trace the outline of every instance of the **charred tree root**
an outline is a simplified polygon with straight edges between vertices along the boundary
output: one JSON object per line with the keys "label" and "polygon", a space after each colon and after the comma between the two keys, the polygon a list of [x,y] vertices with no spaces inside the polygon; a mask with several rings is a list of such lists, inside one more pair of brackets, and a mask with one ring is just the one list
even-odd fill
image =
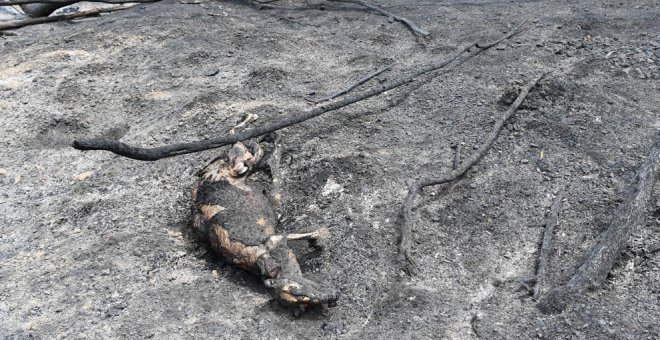
{"label": "charred tree root", "polygon": [[390,64],[371,73],[360,78],[348,86],[344,89],[336,93],[329,96],[316,99],[305,99],[315,104],[334,99],[335,98],[348,93],[357,87],[388,70],[394,65]]}
{"label": "charred tree root", "polygon": [[10,21],[4,23],[0,23],[0,31],[19,28],[31,25],[35,25],[45,23],[68,20],[95,15],[128,9],[137,6],[137,4],[129,4],[115,7],[95,9],[76,13],[61,15],[46,17],[31,18],[22,20]]}
{"label": "charred tree root", "polygon": [[454,155],[452,165],[452,170],[456,170],[459,166],[461,161],[460,162],[461,156],[461,152],[462,146],[459,142],[459,144],[454,145],[453,144],[452,149],[454,149]]}
{"label": "charred tree root", "polygon": [[[508,37],[506,35],[489,43],[475,43],[476,48],[470,50],[466,55],[459,58],[451,64],[435,72],[428,74],[420,80],[416,81],[408,86],[408,88],[404,91],[394,100],[388,104],[387,108],[396,106],[406,100],[410,95],[412,93],[422,86],[428,83],[438,76],[451,71],[465,62],[489,49],[507,39],[512,35]],[[519,32],[525,24],[526,22],[524,21],[510,32]],[[514,36],[517,33],[513,33]]]}
{"label": "charred tree root", "polygon": [[401,236],[399,246],[400,257],[403,263],[405,271],[412,275],[417,273],[419,269],[411,254],[411,250],[412,236],[410,216],[414,201],[421,189],[425,187],[442,184],[454,181],[460,177],[483,157],[498,136],[499,132],[505,123],[515,112],[530,91],[546,74],[546,72],[528,83],[522,88],[520,93],[514,103],[504,112],[496,123],[493,129],[487,136],[481,147],[472,155],[464,160],[456,169],[438,177],[430,177],[419,180],[410,187],[403,206],[403,219],[400,230]]}
{"label": "charred tree root", "polygon": [[[418,36],[427,37],[430,33],[423,29],[422,29],[409,19],[394,14],[376,5],[360,0],[327,0],[331,2],[339,3],[337,2],[355,4],[378,13],[389,18],[392,21],[398,21],[402,23],[416,35]],[[309,5],[301,7],[294,7],[274,5],[271,4],[272,1],[265,2],[261,1],[251,0],[250,3],[254,5],[258,10],[265,9],[294,10],[311,10],[327,8],[327,5],[322,4],[314,5]]]}
{"label": "charred tree root", "polygon": [[543,237],[538,262],[536,276],[536,283],[533,290],[533,298],[537,300],[543,287],[548,265],[548,259],[552,250],[553,234],[554,229],[558,224],[559,213],[562,206],[563,192],[560,192],[556,197],[552,205],[545,224],[545,229]]}
{"label": "charred tree root", "polygon": [[400,16],[395,15],[378,6],[372,4],[361,0],[329,0],[332,2],[339,2],[356,4],[366,8],[372,10],[393,20],[398,21],[402,23],[406,26],[414,33],[421,36],[428,36],[429,32],[418,27],[415,23],[408,19]]}
{"label": "charred tree root", "polygon": [[548,314],[561,312],[565,309],[571,298],[584,293],[588,289],[597,288],[605,281],[609,272],[618,258],[620,253],[626,245],[635,227],[641,223],[647,207],[660,166],[660,131],[654,138],[654,143],[647,157],[638,170],[633,181],[626,194],[623,203],[618,207],[608,228],[601,236],[599,241],[593,246],[576,272],[566,285],[555,288],[545,295],[537,305],[541,312]]}
{"label": "charred tree root", "polygon": [[103,150],[112,152],[118,155],[138,160],[149,161],[154,161],[164,158],[218,148],[235,142],[249,139],[288,127],[369,98],[411,82],[422,75],[439,70],[460,58],[463,53],[474,47],[478,52],[471,52],[470,57],[482,52],[520,32],[525,21],[511,31],[494,41],[486,44],[472,43],[464,45],[451,55],[445,59],[425,65],[399,78],[366,91],[349,96],[339,100],[317,106],[310,110],[301,112],[269,125],[259,127],[232,135],[226,135],[212,139],[151,148],[143,148],[131,146],[117,140],[101,138],[86,138],[76,139],[73,143],[73,147],[79,150]]}

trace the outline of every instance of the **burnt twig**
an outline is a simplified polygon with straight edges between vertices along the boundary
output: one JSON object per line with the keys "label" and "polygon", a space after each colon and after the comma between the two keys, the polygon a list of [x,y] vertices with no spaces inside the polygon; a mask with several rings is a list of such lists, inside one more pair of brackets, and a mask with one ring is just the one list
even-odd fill
{"label": "burnt twig", "polygon": [[86,138],[76,139],[73,143],[73,147],[80,150],[106,150],[122,156],[138,160],[153,161],[164,158],[218,148],[236,142],[259,136],[291,126],[366,99],[370,98],[408,83],[425,74],[439,70],[456,61],[460,64],[467,59],[458,60],[464,53],[476,46],[476,52],[471,52],[468,57],[472,57],[495,45],[501,41],[510,37],[520,32],[525,22],[523,22],[513,30],[509,32],[494,42],[486,44],[470,43],[459,48],[452,54],[446,58],[423,66],[399,78],[387,83],[381,84],[369,90],[335,101],[317,106],[309,110],[298,113],[272,124],[259,127],[232,135],[227,135],[207,140],[183,143],[166,146],[147,148],[134,147],[116,140],[103,138]]}
{"label": "burnt twig", "polygon": [[88,10],[70,14],[58,15],[46,17],[42,17],[11,21],[0,23],[0,31],[5,30],[14,29],[26,26],[52,22],[68,20],[105,13],[128,9],[137,5],[138,4],[130,4],[113,7]]}
{"label": "burnt twig", "polygon": [[459,143],[456,144],[451,147],[454,149],[454,156],[452,164],[452,168],[453,170],[457,169],[460,164],[461,153],[462,145]]}
{"label": "burnt twig", "polygon": [[429,32],[420,28],[414,23],[410,20],[404,17],[398,16],[380,7],[361,0],[329,0],[332,2],[339,2],[356,4],[374,11],[389,18],[400,22],[407,26],[412,32],[418,35],[424,36],[428,36]]}
{"label": "burnt twig", "polygon": [[484,142],[476,152],[460,164],[458,168],[438,177],[429,177],[419,180],[410,187],[403,206],[403,220],[400,231],[401,233],[399,248],[401,258],[408,273],[413,274],[418,271],[418,267],[411,254],[411,236],[410,215],[413,203],[420,190],[424,187],[446,183],[456,180],[460,177],[483,157],[497,137],[502,127],[509,117],[514,113],[530,91],[546,74],[546,72],[531,81],[522,88],[520,93],[515,101],[511,105],[501,116],[491,131],[486,137]]}
{"label": "burnt twig", "polygon": [[540,293],[546,276],[548,260],[552,247],[552,240],[554,228],[558,223],[559,212],[562,206],[563,192],[560,192],[555,199],[552,205],[545,224],[545,229],[543,237],[538,261],[535,284],[533,291],[533,297],[536,301]]}
{"label": "burnt twig", "polygon": [[[393,21],[399,21],[405,25],[415,34],[425,37],[429,35],[429,32],[419,27],[413,22],[407,18],[396,15],[376,5],[360,0],[327,0],[330,2],[337,2],[354,4],[376,12],[388,18]],[[250,3],[259,9],[296,10],[317,10],[326,8],[327,6],[323,4],[307,4],[307,6],[295,7],[277,5],[273,5],[269,2],[265,2],[253,0],[250,0]]]}
{"label": "burnt twig", "polygon": [[468,54],[461,58],[456,60],[455,62],[427,76],[423,79],[415,82],[416,83],[410,85],[406,91],[391,103],[387,106],[390,107],[398,105],[410,96],[409,95],[422,86],[441,74],[448,73],[465,62],[489,49],[519,32],[520,32],[526,23],[525,20],[507,34],[494,41],[487,43],[476,43],[473,45],[478,47],[470,50]]}
{"label": "burnt twig", "polygon": [[564,310],[570,298],[588,289],[599,287],[606,279],[609,272],[618,258],[620,253],[626,245],[635,227],[641,223],[642,217],[646,210],[660,166],[660,131],[654,136],[654,143],[647,157],[639,168],[622,204],[618,207],[608,228],[601,236],[599,241],[593,246],[576,272],[566,285],[555,288],[545,295],[538,304],[539,309],[545,313],[556,313]]}
{"label": "burnt twig", "polygon": [[331,100],[342,95],[346,94],[355,88],[363,84],[373,78],[390,69],[395,64],[390,64],[371,73],[360,78],[348,86],[344,89],[336,93],[329,96],[316,99],[312,99],[306,98],[306,100],[316,104],[326,101]]}

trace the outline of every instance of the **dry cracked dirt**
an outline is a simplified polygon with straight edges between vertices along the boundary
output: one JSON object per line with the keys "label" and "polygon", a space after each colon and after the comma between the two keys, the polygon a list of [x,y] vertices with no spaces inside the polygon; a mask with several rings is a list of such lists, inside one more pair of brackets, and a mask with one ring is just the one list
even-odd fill
{"label": "dry cracked dirt", "polygon": [[[27,27],[0,34],[0,336],[11,339],[46,338],[221,338],[268,339],[329,338],[364,339],[521,339],[660,339],[660,190],[654,191],[644,225],[640,225],[603,286],[574,300],[562,314],[543,315],[520,281],[534,274],[546,213],[558,191],[566,192],[544,290],[565,283],[607,224],[660,126],[660,4],[655,0],[467,1],[378,0],[378,4],[417,23],[432,33],[424,44],[400,23],[346,4],[310,10],[258,9],[242,1],[199,0],[191,4],[167,0],[97,17]],[[282,163],[285,215],[280,228],[288,232],[328,227],[333,235],[330,249],[302,265],[307,277],[335,285],[342,294],[337,306],[324,311],[312,310],[297,318],[276,304],[258,278],[220,262],[191,234],[190,191],[195,173],[222,149],[148,162],[136,161],[99,151],[81,152],[69,147],[75,136],[106,136],[146,147],[213,137],[224,133],[246,113],[258,113],[257,124],[271,122],[312,106],[305,97],[328,95],[361,76],[392,62],[394,67],[356,91],[396,77],[402,71],[445,56],[464,43],[494,39],[527,18],[527,29],[448,73],[386,93],[283,130],[284,155]],[[476,150],[505,105],[502,101],[510,89],[549,69],[554,71],[534,89],[481,162],[454,184],[423,189],[413,211],[414,255],[423,271],[416,277],[407,276],[397,262],[398,229],[407,186],[415,179],[450,170],[456,144],[465,156]],[[304,6],[302,0],[278,3],[289,7]]]}

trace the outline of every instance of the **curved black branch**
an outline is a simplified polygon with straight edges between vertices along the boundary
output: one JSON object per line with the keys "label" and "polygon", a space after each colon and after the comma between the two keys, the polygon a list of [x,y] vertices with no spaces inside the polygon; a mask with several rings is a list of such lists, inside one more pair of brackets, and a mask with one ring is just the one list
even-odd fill
{"label": "curved black branch", "polygon": [[501,116],[490,133],[486,137],[484,142],[476,152],[460,164],[456,169],[438,177],[429,177],[419,180],[410,187],[404,203],[402,215],[403,219],[400,230],[401,239],[399,245],[400,257],[404,263],[406,270],[411,274],[418,272],[418,267],[411,254],[411,236],[410,215],[413,203],[419,192],[423,188],[429,186],[447,183],[456,180],[479,161],[485,154],[496,139],[501,129],[505,123],[521,104],[529,92],[547,73],[544,73],[526,84],[521,90],[517,98],[505,112]]}
{"label": "curved black branch", "polygon": [[429,32],[419,27],[413,22],[407,18],[396,15],[380,7],[361,0],[329,0],[332,2],[340,2],[356,4],[367,8],[387,17],[400,22],[407,26],[410,30],[416,34],[423,36],[428,36]]}
{"label": "curved black branch", "polygon": [[[318,106],[269,125],[259,127],[233,135],[227,135],[212,139],[151,148],[134,147],[116,140],[101,138],[83,138],[74,140],[73,147],[79,150],[102,150],[109,151],[122,156],[138,160],[151,161],[169,157],[217,148],[239,141],[245,140],[269,133],[293,125],[303,122],[321,115],[369,98],[411,82],[421,75],[441,69],[460,58],[469,49],[478,45],[487,47],[478,48],[479,52],[496,45],[491,43],[483,45],[473,42],[460,47],[448,57],[442,60],[430,63],[399,78],[366,91],[332,102]],[[525,22],[522,22],[519,26],[496,41],[500,41],[520,32]],[[471,53],[472,57],[478,53]]]}
{"label": "curved black branch", "polygon": [[317,99],[305,99],[315,104],[334,99],[335,98],[348,93],[357,87],[363,84],[371,79],[392,68],[394,64],[390,64],[358,79],[351,84],[342,90],[338,92],[328,96]]}
{"label": "curved black branch", "polygon": [[536,275],[536,282],[533,291],[533,298],[537,300],[544,284],[548,265],[548,261],[552,248],[554,228],[558,225],[559,213],[561,209],[564,194],[562,190],[556,197],[552,205],[545,224],[545,228],[540,249]]}
{"label": "curved black branch", "polygon": [[654,136],[654,143],[648,155],[639,168],[632,183],[629,188],[622,204],[618,207],[608,228],[601,236],[599,241],[593,246],[576,272],[566,285],[555,288],[546,294],[538,304],[538,308],[544,313],[557,313],[563,311],[571,299],[585,290],[598,287],[604,282],[634,230],[641,223],[656,180],[657,175],[660,170],[660,132]]}

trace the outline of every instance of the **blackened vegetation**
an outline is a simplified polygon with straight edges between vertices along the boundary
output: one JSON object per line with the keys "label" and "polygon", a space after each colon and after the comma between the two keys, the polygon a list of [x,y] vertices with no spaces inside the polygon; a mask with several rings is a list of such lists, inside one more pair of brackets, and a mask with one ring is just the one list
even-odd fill
{"label": "blackened vegetation", "polygon": [[538,307],[543,313],[557,313],[563,311],[572,298],[589,289],[596,288],[603,284],[619,255],[626,245],[635,228],[642,222],[660,166],[660,132],[654,137],[654,142],[648,155],[639,168],[632,183],[627,192],[622,203],[616,210],[608,228],[601,236],[599,241],[594,245],[567,284],[553,289],[540,300]]}
{"label": "blackened vegetation", "polygon": [[164,158],[218,148],[226,145],[256,137],[291,126],[383,93],[414,81],[421,76],[432,72],[445,73],[444,68],[459,65],[516,34],[520,32],[525,21],[511,31],[495,41],[484,43],[472,42],[459,47],[454,53],[444,59],[432,62],[407,72],[398,78],[387,83],[381,84],[363,92],[356,94],[325,104],[318,105],[312,109],[294,114],[277,122],[241,132],[236,134],[223,136],[211,139],[151,148],[144,148],[132,146],[116,140],[101,138],[82,138],[74,140],[73,147],[79,150],[103,150],[112,152],[121,156],[144,161],[154,161]]}
{"label": "blackened vegetation", "polygon": [[536,283],[533,290],[533,298],[537,300],[542,290],[547,270],[549,257],[552,250],[553,238],[553,233],[555,228],[558,224],[559,215],[563,202],[564,193],[562,192],[556,196],[549,213],[545,224],[545,228],[542,240],[539,257],[537,265],[536,279]]}
{"label": "blackened vegetation", "polygon": [[251,3],[259,9],[299,10],[322,10],[332,8],[331,3],[345,3],[357,5],[367,10],[372,11],[387,17],[391,21],[396,21],[400,22],[404,25],[414,34],[419,37],[427,37],[430,33],[417,25],[411,20],[401,16],[392,13],[378,6],[368,2],[360,0],[329,0],[327,2],[316,4],[307,4],[306,6],[294,7],[290,7],[273,4],[278,1],[266,1],[252,0]]}
{"label": "blackened vegetation", "polygon": [[317,99],[313,99],[307,98],[306,100],[316,104],[326,101],[331,100],[335,98],[348,93],[357,87],[365,83],[371,79],[390,69],[394,64],[390,64],[375,71],[358,79],[348,86],[340,91],[331,95]]}
{"label": "blackened vegetation", "polygon": [[455,169],[445,174],[438,176],[424,178],[416,182],[410,187],[404,203],[402,212],[403,220],[400,231],[401,235],[399,250],[404,269],[410,274],[418,273],[419,269],[411,253],[412,240],[411,221],[410,213],[415,199],[422,188],[451,182],[459,178],[480,160],[490,148],[497,137],[499,132],[506,122],[515,112],[530,91],[545,75],[544,73],[531,81],[523,87],[520,93],[509,109],[502,114],[492,130],[487,136],[484,142],[474,154],[467,158]]}

